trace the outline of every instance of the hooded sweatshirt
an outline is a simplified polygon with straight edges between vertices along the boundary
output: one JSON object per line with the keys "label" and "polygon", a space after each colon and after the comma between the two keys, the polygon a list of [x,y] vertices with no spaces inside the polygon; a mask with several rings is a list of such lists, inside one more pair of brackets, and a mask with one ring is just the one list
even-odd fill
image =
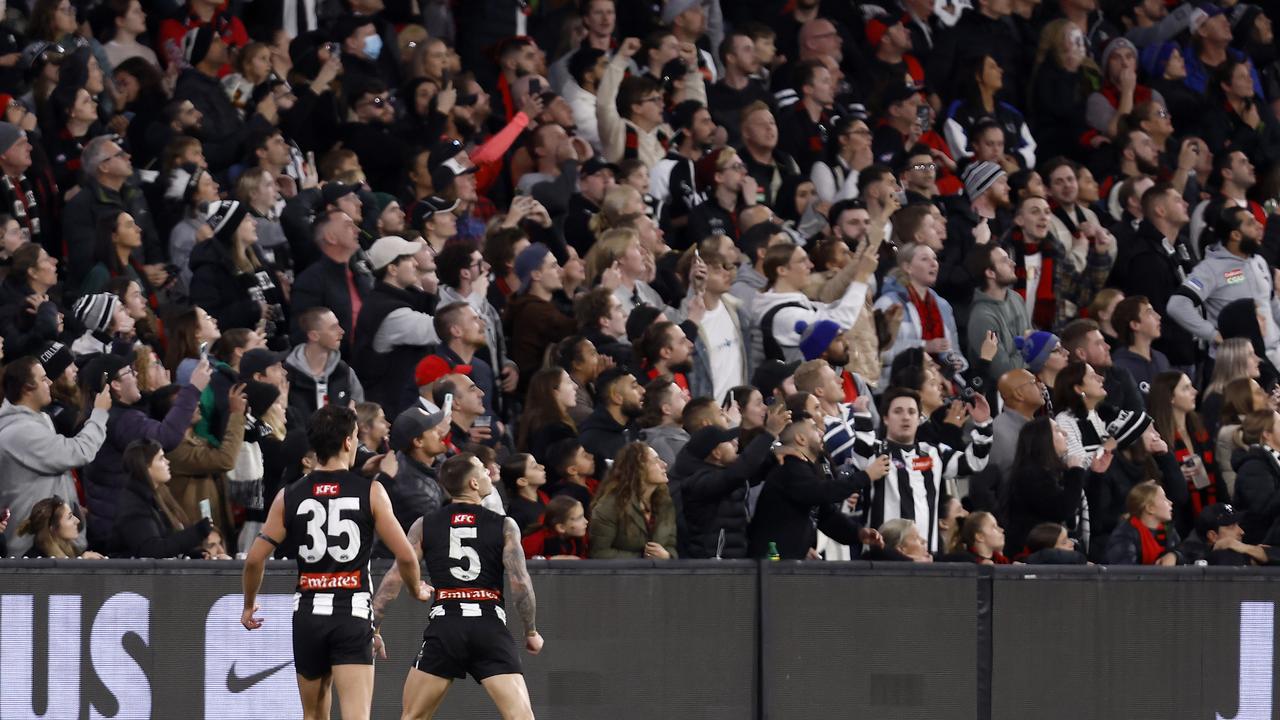
{"label": "hooded sweatshirt", "polygon": [[639,439],[653,448],[661,459],[669,466],[673,466],[680,451],[689,440],[690,436],[680,425],[660,425],[640,430]]}
{"label": "hooded sweatshirt", "polygon": [[29,515],[33,506],[40,500],[56,495],[76,506],[76,484],[69,471],[87,465],[97,454],[106,436],[107,410],[94,409],[78,435],[69,438],[59,435],[48,415],[6,401],[0,407],[0,507],[10,507],[12,515],[5,533],[10,554],[21,556],[32,544],[32,536],[18,537],[17,528]]}
{"label": "hooded sweatshirt", "polygon": [[1280,329],[1276,326],[1280,317],[1280,303],[1275,294],[1271,271],[1265,259],[1259,254],[1243,257],[1235,255],[1218,244],[1209,249],[1205,257],[1192,271],[1169,299],[1166,313],[1198,339],[1208,341],[1216,334],[1219,314],[1229,303],[1242,299],[1253,299],[1258,312],[1264,317],[1265,329],[1263,337],[1268,357],[1274,363],[1280,359]]}
{"label": "hooded sweatshirt", "polygon": [[996,300],[983,291],[975,291],[971,302],[969,320],[967,328],[968,346],[970,353],[976,353],[982,345],[988,331],[995,331],[998,342],[997,351],[990,364],[991,377],[1000,378],[1006,371],[1025,367],[1025,361],[1015,345],[1015,338],[1023,336],[1031,326],[1027,316],[1025,303],[1019,295],[1007,290],[1002,300]]}
{"label": "hooded sweatshirt", "polygon": [[344,406],[350,403],[364,402],[364,390],[355,374],[336,351],[330,351],[321,374],[313,374],[305,355],[305,344],[299,344],[290,351],[283,364],[289,378],[289,391],[288,404],[307,417],[323,406],[330,403]]}

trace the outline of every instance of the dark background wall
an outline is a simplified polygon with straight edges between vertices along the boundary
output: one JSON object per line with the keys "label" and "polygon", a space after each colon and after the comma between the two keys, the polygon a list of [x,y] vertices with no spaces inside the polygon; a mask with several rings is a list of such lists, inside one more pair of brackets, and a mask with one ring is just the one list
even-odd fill
{"label": "dark background wall", "polygon": [[[1280,572],[1227,572],[1196,568],[1152,571],[1091,568],[978,568],[964,565],[880,566],[858,563],[681,562],[675,563],[531,563],[546,648],[539,657],[521,656],[539,718],[787,719],[820,717],[1091,720],[1140,719],[1262,720],[1274,717],[1274,603],[1280,599]],[[270,569],[262,596],[264,628],[251,633],[240,627],[239,563],[88,561],[25,563],[0,560],[0,718],[286,718],[300,715],[291,660],[292,567],[282,563]],[[383,631],[392,658],[377,663],[374,718],[398,717],[402,683],[419,645],[427,608],[403,595],[390,610]],[[497,717],[480,685],[469,679],[455,683],[440,717]],[[513,636],[523,635],[512,612]],[[1242,612],[1246,639],[1242,671]]]}

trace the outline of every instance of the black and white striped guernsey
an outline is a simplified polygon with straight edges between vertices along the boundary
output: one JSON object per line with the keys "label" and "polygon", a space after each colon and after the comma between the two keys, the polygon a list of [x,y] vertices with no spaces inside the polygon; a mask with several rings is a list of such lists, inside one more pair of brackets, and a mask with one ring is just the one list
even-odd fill
{"label": "black and white striped guernsey", "polygon": [[318,616],[353,617],[371,620],[371,582],[369,568],[375,530],[370,501],[371,480],[351,472],[316,471],[285,489],[284,501],[286,539],[281,545],[282,555],[296,559],[299,576],[293,611]]}
{"label": "black and white striped guernsey", "polygon": [[435,595],[429,617],[434,618],[444,615],[467,617],[497,616],[505,622],[506,617],[502,602],[502,594],[505,568],[503,560],[505,517],[479,505],[453,502],[423,517],[422,554]]}
{"label": "black and white striped guernsey", "polygon": [[[918,442],[907,445],[889,442],[889,454],[892,466],[888,475],[880,481],[872,482],[867,522],[868,527],[878,528],[887,520],[899,518],[914,520],[921,534],[927,539],[929,551],[934,552],[940,550],[937,523],[939,498],[943,493],[956,496],[955,479],[972,475],[986,467],[992,441],[992,421],[988,421],[972,428],[970,445],[963,449]],[[874,451],[877,440],[869,413],[855,414],[854,465],[864,469]]]}

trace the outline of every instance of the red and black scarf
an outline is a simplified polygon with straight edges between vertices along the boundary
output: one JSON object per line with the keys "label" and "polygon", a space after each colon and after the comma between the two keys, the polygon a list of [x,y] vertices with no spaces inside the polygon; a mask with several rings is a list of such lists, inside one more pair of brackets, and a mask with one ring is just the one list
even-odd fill
{"label": "red and black scarf", "polygon": [[1174,438],[1174,456],[1180,466],[1194,453],[1198,453],[1208,475],[1208,485],[1202,489],[1196,488],[1193,480],[1186,480],[1191,500],[1193,517],[1199,517],[1203,509],[1218,502],[1216,467],[1213,448],[1207,431],[1202,430],[1195,432],[1191,444],[1176,431]]}
{"label": "red and black scarf", "polygon": [[913,286],[908,284],[907,288],[910,301],[915,308],[920,318],[921,326],[921,339],[926,341],[945,337],[946,329],[936,299],[932,293],[927,291],[923,297],[917,294]]}
{"label": "red and black scarf", "polygon": [[1141,565],[1154,565],[1167,551],[1166,547],[1168,539],[1166,526],[1162,523],[1159,528],[1154,531],[1143,524],[1140,519],[1131,516],[1128,522],[1137,530],[1140,542]]}
{"label": "red and black scarf", "polygon": [[1015,228],[1010,234],[1010,239],[1020,256],[1015,267],[1016,283],[1015,288],[1025,300],[1027,293],[1027,267],[1024,258],[1037,254],[1041,255],[1040,278],[1036,288],[1031,321],[1034,326],[1040,328],[1053,327],[1056,316],[1056,297],[1053,280],[1054,268],[1054,258],[1050,242],[1034,242],[1027,239],[1021,229]]}

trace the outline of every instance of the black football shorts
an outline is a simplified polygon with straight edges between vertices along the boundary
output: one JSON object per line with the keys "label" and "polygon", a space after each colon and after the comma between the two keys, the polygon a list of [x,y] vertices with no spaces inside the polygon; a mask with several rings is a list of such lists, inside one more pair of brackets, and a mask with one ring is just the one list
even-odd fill
{"label": "black football shorts", "polygon": [[373,629],[369,620],[354,617],[318,616],[299,612],[293,614],[293,647],[296,672],[308,680],[314,680],[330,673],[332,666],[347,664],[373,665]]}
{"label": "black football shorts", "polygon": [[500,618],[487,613],[480,617],[466,617],[455,615],[443,615],[431,620],[424,633],[424,639],[414,665],[420,671],[440,677],[460,679],[469,674],[478,682],[495,675],[523,673],[514,641],[505,623]]}

